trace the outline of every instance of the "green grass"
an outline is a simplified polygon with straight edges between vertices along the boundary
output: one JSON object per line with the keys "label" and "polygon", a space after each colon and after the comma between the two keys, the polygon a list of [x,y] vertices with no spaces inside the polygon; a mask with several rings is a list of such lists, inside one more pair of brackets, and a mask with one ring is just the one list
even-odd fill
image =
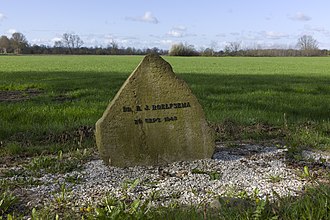
{"label": "green grass", "polygon": [[93,125],[102,114],[109,101],[114,95],[130,72],[139,61],[138,57],[129,58],[127,57],[117,57],[117,59],[112,59],[108,57],[74,57],[56,56],[50,57],[44,56],[30,57],[1,57],[0,63],[4,64],[0,72],[0,90],[23,90],[29,88],[36,88],[42,91],[41,95],[28,101],[18,102],[4,102],[0,103],[1,124],[0,139],[5,139],[20,132],[29,134],[29,136],[40,136],[40,134],[52,132],[60,132],[76,128],[81,125]]}
{"label": "green grass", "polygon": [[153,213],[152,219],[162,218],[169,219],[206,219],[221,219],[225,220],[236,219],[281,219],[285,220],[298,219],[329,219],[330,215],[330,207],[329,203],[330,195],[330,188],[326,185],[322,185],[315,188],[308,188],[301,197],[284,197],[280,198],[275,202],[271,202],[267,200],[256,200],[250,197],[240,199],[228,198],[219,198],[219,206],[217,210],[207,207],[203,209],[190,208],[186,209],[179,208],[169,209],[165,209],[163,213],[159,212]]}
{"label": "green grass", "polygon": [[[321,184],[315,187],[306,189],[301,196],[297,197],[288,196],[286,197],[278,197],[276,201],[262,200],[254,197],[253,195],[249,196],[246,195],[241,198],[218,197],[217,201],[217,207],[212,207],[203,203],[198,206],[181,206],[174,204],[168,207],[164,207],[154,208],[148,205],[152,202],[152,199],[148,200],[133,199],[126,195],[121,198],[116,198],[109,196],[105,197],[102,203],[96,206],[82,206],[79,213],[73,211],[69,208],[65,206],[65,193],[67,193],[65,189],[60,189],[63,193],[63,197],[60,202],[62,208],[55,211],[47,207],[32,210],[31,216],[35,219],[56,219],[57,216],[62,219],[70,218],[71,219],[164,219],[176,219],[180,220],[191,219],[217,219],[221,220],[248,219],[260,220],[265,219],[281,219],[285,220],[298,219],[320,219],[325,220],[330,218],[330,207],[329,203],[330,195],[330,186]],[[54,202],[58,205],[58,201]]]}
{"label": "green grass", "polygon": [[[231,132],[239,136],[231,135],[230,132],[218,137],[220,140],[284,138],[294,145],[303,145],[325,149],[329,149],[330,117],[330,58],[326,57],[308,58],[303,57],[277,58],[252,58],[228,57],[222,58],[188,57],[164,57],[172,66],[177,75],[186,81],[203,106],[207,118],[211,123],[228,130],[227,125],[234,126]],[[85,125],[93,127],[95,123],[127,77],[135,68],[141,60],[142,56],[0,56],[0,92],[11,91],[22,91],[22,96],[28,96],[28,89],[37,90],[41,93],[24,101],[0,101],[0,139],[5,147],[1,154],[20,154],[34,148],[39,152],[43,150],[52,149],[56,152],[63,149],[57,143],[44,141],[50,136],[59,136],[65,132],[74,133],[79,126]],[[276,132],[271,132],[272,128],[276,128]],[[270,129],[264,130],[266,124]],[[92,140],[87,145],[93,145]]]}
{"label": "green grass", "polygon": [[248,124],[252,122],[265,122],[273,124],[279,124],[283,123],[283,116],[285,112],[289,123],[295,123],[308,120],[329,120],[330,106],[330,72],[328,69],[330,66],[330,58],[171,58],[168,60],[173,64],[174,68],[188,83],[201,102],[205,110],[209,120],[217,122],[226,119],[232,119],[241,123]]}

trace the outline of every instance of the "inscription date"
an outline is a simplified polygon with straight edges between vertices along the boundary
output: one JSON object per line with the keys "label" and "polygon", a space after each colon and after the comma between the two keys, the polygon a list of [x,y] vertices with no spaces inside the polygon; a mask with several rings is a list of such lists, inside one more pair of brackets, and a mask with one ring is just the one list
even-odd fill
{"label": "inscription date", "polygon": [[159,118],[145,118],[144,120],[140,119],[138,119],[134,120],[135,124],[151,123],[155,123],[166,122],[176,121],[177,119],[177,117],[175,116],[167,116],[169,117]]}

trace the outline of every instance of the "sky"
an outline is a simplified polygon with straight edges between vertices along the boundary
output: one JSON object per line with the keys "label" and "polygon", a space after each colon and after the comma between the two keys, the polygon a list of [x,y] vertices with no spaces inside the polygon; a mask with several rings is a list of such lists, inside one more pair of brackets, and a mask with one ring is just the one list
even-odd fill
{"label": "sky", "polygon": [[170,49],[171,45],[178,43],[194,45],[196,49],[209,48],[221,50],[231,42],[239,42],[243,48],[295,48],[299,37],[303,35],[310,35],[317,40],[321,49],[330,49],[330,0],[324,0],[116,0],[58,0],[54,1],[36,0],[0,0],[0,34],[10,37],[13,32],[20,32],[24,34],[30,44],[45,45],[53,46],[55,41],[59,41],[64,33],[71,33],[79,35],[84,42],[84,47],[99,46],[105,47],[112,42],[116,42],[121,47],[149,48],[156,47],[163,49]]}

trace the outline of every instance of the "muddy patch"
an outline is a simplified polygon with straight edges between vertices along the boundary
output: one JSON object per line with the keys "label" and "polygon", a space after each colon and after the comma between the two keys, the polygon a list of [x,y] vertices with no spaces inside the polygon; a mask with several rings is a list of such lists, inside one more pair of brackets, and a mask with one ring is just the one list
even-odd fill
{"label": "muddy patch", "polygon": [[4,91],[0,91],[0,102],[14,102],[25,101],[37,96],[39,96],[42,92],[41,90],[37,89],[27,89],[25,90],[20,91],[18,90]]}

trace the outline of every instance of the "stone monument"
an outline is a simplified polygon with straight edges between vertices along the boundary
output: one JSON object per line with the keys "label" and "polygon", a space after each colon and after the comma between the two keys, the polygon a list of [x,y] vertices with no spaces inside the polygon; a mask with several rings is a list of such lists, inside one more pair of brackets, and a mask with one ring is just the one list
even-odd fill
{"label": "stone monument", "polygon": [[177,78],[170,65],[158,55],[147,55],[125,82],[107,108],[103,115],[96,123],[96,143],[99,150],[100,156],[106,164],[114,166],[123,167],[139,165],[161,165],[176,161],[193,160],[197,159],[210,158],[213,154],[215,145],[213,133],[208,124],[201,106],[185,82]]}

